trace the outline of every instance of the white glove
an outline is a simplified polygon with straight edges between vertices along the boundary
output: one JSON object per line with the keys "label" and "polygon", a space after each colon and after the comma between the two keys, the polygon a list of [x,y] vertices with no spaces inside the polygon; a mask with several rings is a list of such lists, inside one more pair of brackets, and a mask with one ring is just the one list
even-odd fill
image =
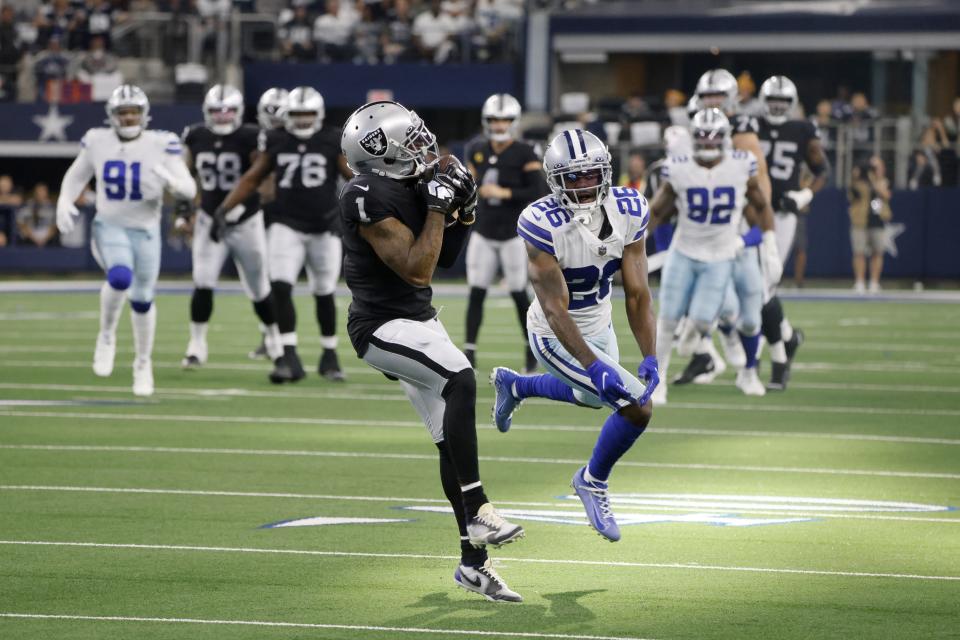
{"label": "white glove", "polygon": [[79,211],[73,203],[58,203],[56,214],[56,224],[61,234],[69,234],[75,228],[79,215]]}
{"label": "white glove", "polygon": [[777,248],[775,231],[765,231],[759,249],[761,266],[767,285],[772,286],[778,284],[782,276],[783,270],[783,264]]}
{"label": "white glove", "polygon": [[803,189],[785,192],[784,197],[791,199],[795,205],[795,212],[799,213],[808,207],[813,197],[813,193],[811,189],[807,188],[803,188]]}

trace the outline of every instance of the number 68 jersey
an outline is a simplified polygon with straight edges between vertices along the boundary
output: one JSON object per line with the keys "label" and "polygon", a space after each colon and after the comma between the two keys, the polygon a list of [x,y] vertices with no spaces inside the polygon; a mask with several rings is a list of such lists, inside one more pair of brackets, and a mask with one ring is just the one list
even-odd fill
{"label": "number 68 jersey", "polygon": [[736,240],[739,233],[749,179],[757,174],[757,160],[751,152],[740,150],[726,150],[720,162],[711,167],[702,166],[689,156],[674,156],[667,159],[661,170],[661,179],[669,183],[677,197],[675,203],[678,213],[678,222],[670,247],[690,258],[705,262],[714,262],[735,259],[738,247]]}
{"label": "number 68 jersey", "polygon": [[[192,158],[194,172],[200,189],[200,208],[210,216],[236,185],[242,175],[251,167],[253,154],[257,151],[259,129],[251,124],[244,124],[229,135],[219,135],[210,130],[205,124],[197,124],[185,129],[183,136],[183,141]],[[244,203],[244,212],[236,219],[227,221],[234,224],[238,223],[255,214],[259,208],[259,192],[254,192]]]}
{"label": "number 68 jersey", "polygon": [[154,229],[159,224],[165,186],[164,181],[154,173],[154,167],[166,165],[170,174],[185,173],[180,140],[174,133],[160,130],[144,130],[137,138],[127,141],[121,140],[111,128],[92,128],[82,137],[80,154],[74,164],[86,181],[93,177],[96,181],[96,217],[102,221],[129,228]]}
{"label": "number 68 jersey", "polygon": [[[568,311],[584,337],[605,333],[611,321],[611,278],[620,268],[624,249],[627,245],[644,241],[649,215],[647,201],[637,190],[626,187],[613,187],[602,205],[602,214],[595,213],[589,224],[578,220],[552,196],[544,197],[528,206],[519,216],[517,228],[518,235],[534,247],[555,257],[564,275],[569,295]],[[538,300],[534,300],[528,311],[528,328],[539,336],[555,337]]]}

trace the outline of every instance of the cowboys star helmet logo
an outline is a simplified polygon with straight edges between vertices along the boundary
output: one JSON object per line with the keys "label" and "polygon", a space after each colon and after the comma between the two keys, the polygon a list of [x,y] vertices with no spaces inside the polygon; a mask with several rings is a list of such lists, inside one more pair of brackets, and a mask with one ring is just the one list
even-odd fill
{"label": "cowboys star helmet logo", "polygon": [[387,148],[387,142],[386,137],[382,129],[378,128],[364,136],[359,143],[362,148],[370,154],[374,156],[382,156],[386,154]]}

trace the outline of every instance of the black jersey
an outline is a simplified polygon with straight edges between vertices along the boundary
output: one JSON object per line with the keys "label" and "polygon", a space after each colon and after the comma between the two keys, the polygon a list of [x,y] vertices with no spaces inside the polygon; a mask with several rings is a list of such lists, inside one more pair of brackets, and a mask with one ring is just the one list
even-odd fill
{"label": "black jersey", "polygon": [[775,211],[779,209],[781,200],[785,192],[800,189],[801,165],[806,161],[807,147],[810,141],[818,138],[817,127],[806,120],[790,120],[780,125],[771,124],[766,119],[760,118],[758,135],[761,147],[765,156],[772,187],[771,203]]}
{"label": "black jersey", "polygon": [[260,133],[259,149],[269,157],[270,169],[275,172],[275,198],[269,215],[271,223],[279,222],[295,230],[306,233],[339,232],[338,207],[336,188],[340,150],[340,129],[325,127],[309,138],[302,139],[281,128]]}
{"label": "black jersey", "polygon": [[[198,178],[202,210],[212,215],[228,194],[236,185],[240,177],[252,166],[251,156],[257,149],[258,128],[253,125],[245,124],[229,135],[218,135],[202,124],[189,126],[184,132],[183,139],[185,146],[190,150],[193,164],[192,170]],[[237,223],[255,214],[259,209],[259,194],[254,193],[243,203],[245,210],[240,218],[228,222]]]}
{"label": "black jersey", "polygon": [[466,160],[477,170],[477,185],[494,184],[511,189],[513,198],[506,200],[480,198],[474,231],[491,240],[506,240],[516,237],[517,218],[527,205],[546,194],[540,171],[532,172],[523,171],[526,164],[540,160],[533,144],[519,140],[513,142],[499,154],[495,153],[489,140],[478,136],[469,142],[465,151]]}
{"label": "black jersey", "polygon": [[732,130],[732,135],[747,133],[753,133],[757,134],[759,131],[759,119],[755,116],[751,116],[744,114],[735,114],[729,118]]}

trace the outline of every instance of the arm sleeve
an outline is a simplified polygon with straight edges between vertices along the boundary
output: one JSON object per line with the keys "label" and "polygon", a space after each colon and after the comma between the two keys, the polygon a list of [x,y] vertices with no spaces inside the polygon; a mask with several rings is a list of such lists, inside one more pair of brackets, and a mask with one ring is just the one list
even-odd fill
{"label": "arm sleeve", "polygon": [[438,266],[445,268],[453,266],[467,241],[472,227],[457,223],[444,230],[443,238],[440,251],[438,258]]}
{"label": "arm sleeve", "polygon": [[58,207],[73,204],[81,194],[86,186],[94,175],[94,170],[92,160],[89,155],[87,143],[89,137],[85,136],[81,141],[81,152],[67,170],[62,181],[58,201]]}

